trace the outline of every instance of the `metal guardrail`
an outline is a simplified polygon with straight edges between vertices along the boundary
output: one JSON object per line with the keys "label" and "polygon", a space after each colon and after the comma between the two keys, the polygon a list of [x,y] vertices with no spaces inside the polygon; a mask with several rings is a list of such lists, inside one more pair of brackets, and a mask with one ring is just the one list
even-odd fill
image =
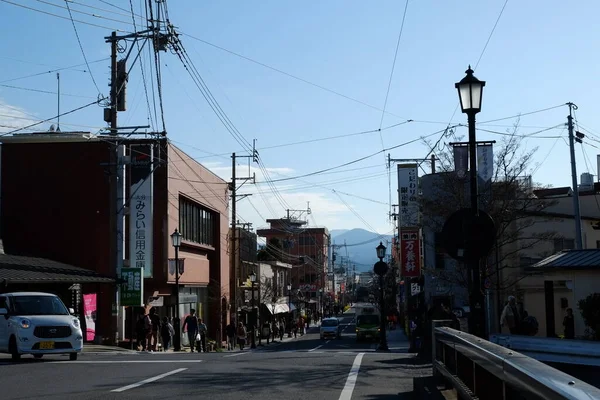
{"label": "metal guardrail", "polygon": [[552,338],[537,337],[514,335],[495,334],[490,336],[490,342],[494,343],[513,350],[543,362],[550,362],[592,366],[600,366],[600,346],[598,342]]}
{"label": "metal guardrail", "polygon": [[511,349],[506,348],[469,334],[446,327],[451,321],[433,321],[432,360],[434,376],[438,378],[442,377],[455,389],[460,399],[504,400],[600,400],[600,390],[582,381]]}

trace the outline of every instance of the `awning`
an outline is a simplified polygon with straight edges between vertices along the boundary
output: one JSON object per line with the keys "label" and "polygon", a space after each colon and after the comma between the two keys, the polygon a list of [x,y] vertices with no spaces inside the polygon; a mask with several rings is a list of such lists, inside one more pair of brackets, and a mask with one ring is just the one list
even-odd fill
{"label": "awning", "polygon": [[58,262],[51,260],[41,258],[0,254],[0,282],[11,283],[116,283],[116,278],[104,276],[93,271]]}
{"label": "awning", "polygon": [[[282,304],[265,303],[265,305],[269,311],[270,312],[275,315],[276,314],[286,313],[290,311],[290,309],[287,304],[281,303]],[[296,309],[296,307],[292,304],[290,304],[291,308],[292,311]]]}

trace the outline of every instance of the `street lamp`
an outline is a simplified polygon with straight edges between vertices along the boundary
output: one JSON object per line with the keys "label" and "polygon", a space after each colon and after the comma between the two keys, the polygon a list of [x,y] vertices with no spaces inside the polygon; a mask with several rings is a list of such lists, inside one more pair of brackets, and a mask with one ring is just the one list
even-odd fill
{"label": "street lamp", "polygon": [[288,296],[288,311],[289,309],[288,316],[288,338],[291,338],[292,334],[292,329],[291,325],[292,321],[292,317],[291,312],[292,312],[291,307],[291,288],[292,288],[291,284],[287,284]]}
{"label": "street lamp", "polygon": [[[458,91],[462,112],[468,115],[468,125],[469,139],[468,143],[469,153],[470,191],[470,197],[471,209],[475,219],[479,217],[478,195],[477,156],[476,151],[477,145],[476,138],[475,117],[481,110],[482,94],[485,81],[478,80],[473,74],[474,71],[469,66],[465,77],[459,82],[454,85]],[[483,298],[481,290],[479,258],[470,262],[468,266],[469,271],[472,275],[472,287],[469,288],[470,303],[472,311],[470,314],[469,323],[470,332],[478,336],[482,336],[485,324],[483,312]]]}
{"label": "street lamp", "polygon": [[387,351],[389,350],[387,342],[386,328],[385,297],[384,293],[385,289],[385,282],[384,277],[388,270],[388,265],[383,260],[386,253],[386,247],[380,242],[379,246],[376,247],[377,256],[380,260],[374,264],[374,273],[379,276],[380,294],[380,342],[377,350],[382,351]]}
{"label": "street lamp", "polygon": [[250,275],[251,286],[252,310],[252,323],[251,330],[252,334],[251,341],[251,348],[254,349],[256,348],[255,340],[256,332],[255,333],[256,327],[256,311],[254,305],[254,288],[256,280],[256,273],[252,272]]}
{"label": "street lamp", "polygon": [[181,341],[180,322],[179,307],[180,309],[179,300],[179,249],[182,239],[182,234],[176,229],[171,235],[172,245],[175,250],[175,265],[176,287],[176,306],[175,313],[174,328],[175,334],[173,338],[174,351],[181,351]]}

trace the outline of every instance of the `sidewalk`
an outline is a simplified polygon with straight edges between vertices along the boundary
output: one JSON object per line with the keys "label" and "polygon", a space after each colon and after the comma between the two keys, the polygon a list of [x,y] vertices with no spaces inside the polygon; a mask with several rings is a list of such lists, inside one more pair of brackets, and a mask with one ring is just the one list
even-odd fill
{"label": "sidewalk", "polygon": [[92,344],[84,344],[83,347],[82,353],[135,353],[138,351],[134,350],[126,349],[121,347],[115,346],[102,345]]}
{"label": "sidewalk", "polygon": [[407,351],[410,347],[410,342],[402,329],[401,325],[397,325],[395,330],[386,330],[387,336],[388,348],[392,351]]}

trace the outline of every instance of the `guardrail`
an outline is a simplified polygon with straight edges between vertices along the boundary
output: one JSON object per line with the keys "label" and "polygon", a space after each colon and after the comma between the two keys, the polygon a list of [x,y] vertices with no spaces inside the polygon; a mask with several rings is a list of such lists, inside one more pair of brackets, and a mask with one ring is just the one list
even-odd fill
{"label": "guardrail", "polygon": [[455,389],[460,399],[506,400],[565,400],[600,400],[600,390],[584,382],[520,353],[466,333],[446,327],[452,321],[433,321],[432,360],[434,377],[443,379]]}
{"label": "guardrail", "polygon": [[591,366],[600,366],[600,345],[598,342],[577,340],[513,335],[494,334],[490,336],[490,342],[519,352],[542,362],[550,362]]}

